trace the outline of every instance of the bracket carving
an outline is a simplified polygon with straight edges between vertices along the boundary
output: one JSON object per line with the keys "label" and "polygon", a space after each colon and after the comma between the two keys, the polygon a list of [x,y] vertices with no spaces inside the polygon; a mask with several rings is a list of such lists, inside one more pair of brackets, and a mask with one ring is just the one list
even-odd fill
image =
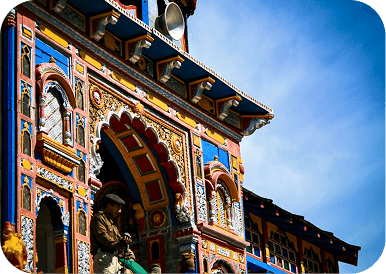
{"label": "bracket carving", "polygon": [[67,0],[58,0],[54,8],[52,9],[57,13],[59,13],[65,8]]}
{"label": "bracket carving", "polygon": [[258,129],[264,126],[265,125],[270,123],[270,118],[253,118],[250,122],[248,127],[242,132],[240,133],[244,136],[248,136],[254,133],[256,129]]}
{"label": "bracket carving", "polygon": [[97,41],[98,41],[104,36],[106,27],[109,23],[113,25],[115,25],[118,21],[120,14],[115,12],[112,12],[112,14],[105,17],[101,18],[98,24],[96,32],[93,34],[93,38]]}
{"label": "bracket carving", "polygon": [[165,66],[163,74],[160,77],[160,81],[163,83],[165,83],[170,79],[172,72],[173,69],[175,68],[179,69],[181,67],[182,63],[180,62],[181,61],[175,60],[167,63],[166,68]]}
{"label": "bracket carving", "polygon": [[129,59],[129,61],[133,63],[133,64],[137,63],[142,55],[142,49],[144,48],[148,48],[151,46],[151,42],[145,39],[144,39],[137,41],[134,48],[133,53]]}
{"label": "bracket carving", "polygon": [[229,99],[231,100],[226,101],[222,107],[222,108],[219,115],[219,119],[222,121],[228,116],[230,107],[233,105],[233,106],[237,107],[239,103],[239,101],[235,99]]}
{"label": "bracket carving", "polygon": [[208,81],[204,81],[200,83],[196,86],[195,92],[194,90],[194,95],[191,101],[195,104],[197,104],[202,97],[202,92],[203,94],[204,89],[209,90],[212,88],[212,83],[211,83]]}

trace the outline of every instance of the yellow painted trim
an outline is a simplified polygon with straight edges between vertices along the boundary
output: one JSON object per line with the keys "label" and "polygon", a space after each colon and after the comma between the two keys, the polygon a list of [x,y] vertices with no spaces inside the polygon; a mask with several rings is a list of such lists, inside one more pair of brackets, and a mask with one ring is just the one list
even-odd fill
{"label": "yellow painted trim", "polygon": [[22,35],[29,39],[32,39],[32,31],[23,26],[22,29]]}
{"label": "yellow painted trim", "polygon": [[298,252],[299,252],[297,237],[294,235],[290,233],[285,231],[285,235],[286,235],[289,241],[293,242],[294,247],[297,253]]}
{"label": "yellow painted trim", "polygon": [[258,229],[261,235],[263,235],[263,230],[262,219],[259,217],[251,213],[249,213],[249,215],[252,220],[258,227]]}
{"label": "yellow painted trim", "polygon": [[199,136],[193,134],[193,141],[194,145],[195,145],[200,148],[201,148],[201,140]]}
{"label": "yellow painted trim", "polygon": [[265,114],[263,115],[242,115],[239,117],[244,118],[266,118],[270,119],[274,118],[274,115],[272,114]]}
{"label": "yellow painted trim", "polygon": [[154,40],[155,39],[148,34],[145,35],[143,35],[136,38],[131,39],[125,42],[125,44],[128,44],[136,42],[140,40],[143,40],[144,39],[150,42],[153,42]]}
{"label": "yellow painted trim", "polygon": [[320,262],[321,260],[321,253],[320,248],[302,239],[302,244],[303,250],[300,252],[303,252],[303,254],[307,257],[304,253],[304,248],[305,249],[310,249],[312,246],[312,250],[316,253],[318,254]]}
{"label": "yellow painted trim", "polygon": [[110,76],[111,74],[111,78],[125,86],[131,90],[134,91],[136,87],[135,84],[134,84],[117,73],[116,73],[113,71],[111,71]]}
{"label": "yellow painted trim", "polygon": [[83,197],[86,197],[87,191],[86,193],[86,189],[80,186],[78,186],[78,194]]}
{"label": "yellow painted trim", "polygon": [[267,221],[267,228],[268,238],[270,238],[271,234],[271,232],[275,233],[277,231],[278,227],[275,225]]}
{"label": "yellow painted trim", "polygon": [[205,134],[209,137],[223,145],[226,143],[224,138],[220,135],[217,133],[213,131],[208,128],[206,129],[205,130]]}
{"label": "yellow painted trim", "polygon": [[76,63],[76,70],[83,75],[84,75],[84,66],[77,62]]}
{"label": "yellow painted trim", "polygon": [[87,54],[83,51],[79,51],[79,54],[80,58],[81,58],[85,61],[99,70],[102,70],[103,67],[102,64]]}
{"label": "yellow painted trim", "polygon": [[239,103],[242,99],[243,98],[238,95],[234,95],[236,96],[232,96],[224,98],[223,98],[215,101],[218,103],[224,102],[226,101],[233,100],[233,99],[238,101]]}
{"label": "yellow painted trim", "polygon": [[207,111],[210,113],[215,114],[215,112],[216,108],[213,100],[208,97],[204,95],[203,95],[201,99],[201,100],[198,101],[198,106]]}
{"label": "yellow painted trim", "polygon": [[305,268],[303,263],[302,262],[300,266],[301,270],[301,273],[305,273]]}
{"label": "yellow painted trim", "polygon": [[120,16],[120,13],[116,11],[113,10],[102,14],[100,14],[90,17],[90,24],[93,20],[102,18],[108,16],[112,15],[113,16],[117,18],[121,17]]}
{"label": "yellow painted trim", "polygon": [[66,48],[68,48],[69,44],[67,41],[57,34],[52,31],[43,24],[40,24],[39,26],[39,30],[44,34],[53,40],[61,45]]}
{"label": "yellow painted trim", "polygon": [[54,140],[48,136],[44,134],[38,134],[37,139],[39,141],[43,140],[48,143],[52,146],[60,150],[65,153],[70,155],[78,160],[80,160],[80,159],[76,154],[74,150]]}
{"label": "yellow painted trim", "polygon": [[189,83],[189,86],[194,86],[192,85],[198,84],[202,82],[207,81],[212,84],[214,84],[215,80],[214,79],[210,77],[205,77],[207,78],[203,78]]}
{"label": "yellow painted trim", "polygon": [[68,267],[67,266],[63,266],[63,267],[55,269],[55,273],[63,273],[68,274]]}
{"label": "yellow painted trim", "polygon": [[22,162],[22,165],[25,169],[30,170],[31,170],[32,166],[32,165],[28,160],[24,159]]}
{"label": "yellow painted trim", "polygon": [[178,111],[176,115],[177,117],[177,118],[186,124],[196,129],[197,127],[197,123],[192,119],[179,112]]}
{"label": "yellow painted trim", "polygon": [[155,105],[159,107],[166,112],[170,111],[169,110],[169,106],[165,103],[159,99],[148,93],[146,96],[147,100],[154,104]]}

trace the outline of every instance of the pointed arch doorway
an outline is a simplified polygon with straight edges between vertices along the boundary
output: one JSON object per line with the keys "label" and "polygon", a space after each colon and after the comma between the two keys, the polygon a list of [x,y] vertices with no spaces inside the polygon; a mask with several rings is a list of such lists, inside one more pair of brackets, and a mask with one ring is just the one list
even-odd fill
{"label": "pointed arch doorway", "polygon": [[62,219],[62,213],[60,208],[56,201],[51,196],[46,196],[40,201],[38,214],[36,222],[36,240],[37,262],[36,266],[38,271],[43,271],[43,273],[49,273],[62,272],[66,267],[66,260],[67,256],[65,246],[67,239],[67,234]]}

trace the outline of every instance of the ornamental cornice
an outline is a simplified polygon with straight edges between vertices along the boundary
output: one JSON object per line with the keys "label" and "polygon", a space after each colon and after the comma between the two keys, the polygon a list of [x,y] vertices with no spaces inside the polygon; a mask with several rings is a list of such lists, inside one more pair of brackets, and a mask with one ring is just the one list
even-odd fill
{"label": "ornamental cornice", "polygon": [[[74,40],[81,44],[90,51],[92,51],[101,58],[110,62],[117,68],[125,72],[148,88],[171,101],[174,104],[198,117],[203,121],[221,131],[238,142],[241,142],[243,136],[236,132],[232,131],[214,119],[186,103],[186,101],[176,96],[165,88],[155,82],[142,73],[133,68],[130,67],[117,57],[103,49],[92,43],[77,31],[70,26],[65,24],[32,2],[30,1],[23,4],[23,5],[35,14],[52,22],[57,28],[66,33],[70,33]],[[133,16],[126,15],[131,19],[140,24],[136,21],[131,17]]]}

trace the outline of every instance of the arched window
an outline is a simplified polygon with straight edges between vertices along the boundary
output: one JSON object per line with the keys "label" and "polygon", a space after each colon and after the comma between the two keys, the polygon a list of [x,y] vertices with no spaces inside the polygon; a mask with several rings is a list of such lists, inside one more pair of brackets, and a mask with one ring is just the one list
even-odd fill
{"label": "arched window", "polygon": [[44,110],[44,114],[46,122],[46,129],[49,136],[54,140],[62,144],[64,140],[63,135],[64,128],[63,117],[64,117],[61,97],[58,91],[55,87],[51,87],[47,92],[46,97],[46,104]]}
{"label": "arched window", "polygon": [[297,266],[295,253],[293,243],[289,241],[287,237],[283,234],[276,232],[272,232],[269,239],[269,252],[271,265],[272,264],[278,265],[277,266],[293,273],[297,273]]}
{"label": "arched window", "polygon": [[22,153],[23,153],[29,156],[32,156],[32,143],[31,134],[29,131],[29,127],[27,122],[24,123],[24,128],[22,132]]}
{"label": "arched window", "polygon": [[30,117],[31,113],[30,104],[30,98],[29,91],[27,83],[25,83],[24,86],[24,88],[22,92],[21,105],[21,111],[25,116]]}
{"label": "arched window", "polygon": [[160,254],[159,245],[158,241],[153,241],[151,245],[151,259],[154,260],[158,260],[160,258]]}
{"label": "arched window", "polygon": [[208,273],[208,268],[209,270],[208,263],[208,262],[206,258],[204,258],[203,263],[204,273]]}
{"label": "arched window", "polygon": [[83,123],[83,120],[81,116],[80,118],[77,125],[77,143],[82,146],[85,147],[85,131]]}
{"label": "arched window", "polygon": [[86,236],[87,236],[87,219],[86,214],[84,210],[79,210],[78,215],[78,233],[83,235]]}
{"label": "arched window", "polygon": [[31,211],[32,209],[32,200],[31,198],[32,196],[30,187],[28,186],[28,180],[26,177],[27,183],[24,184],[22,188],[22,208],[27,209],[25,210]]}
{"label": "arched window", "polygon": [[196,176],[197,178],[202,179],[202,164],[201,157],[198,152],[197,150],[195,157],[195,162]]}
{"label": "arched window", "polygon": [[81,182],[85,183],[86,176],[85,173],[86,175],[85,163],[82,159],[80,162],[80,164],[77,169],[77,179]]}
{"label": "arched window", "polygon": [[26,45],[25,44],[22,48],[21,65],[22,74],[29,78],[31,77],[31,66],[30,51],[29,47]]}
{"label": "arched window", "polygon": [[306,247],[304,250],[304,254],[303,263],[305,270],[306,273],[318,273],[322,270],[320,267],[320,260],[318,254],[314,252],[314,251],[311,246],[310,248],[307,249]]}
{"label": "arched window", "polygon": [[76,84],[76,95],[77,107],[81,109],[82,110],[84,110],[84,97],[83,88],[83,84],[79,79]]}

